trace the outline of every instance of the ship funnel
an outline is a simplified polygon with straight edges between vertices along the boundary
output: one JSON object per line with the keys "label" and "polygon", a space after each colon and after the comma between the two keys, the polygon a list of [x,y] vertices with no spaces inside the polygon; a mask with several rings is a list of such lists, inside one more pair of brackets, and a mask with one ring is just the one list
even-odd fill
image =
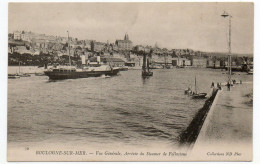
{"label": "ship funnel", "polygon": [[81,55],[82,65],[85,65],[86,64],[86,60],[85,55]]}
{"label": "ship funnel", "polygon": [[89,54],[85,53],[85,58],[86,60],[84,61],[88,62],[86,64],[88,65],[89,64],[88,55]]}
{"label": "ship funnel", "polygon": [[100,61],[100,56],[97,56],[97,62],[100,63],[101,59]]}

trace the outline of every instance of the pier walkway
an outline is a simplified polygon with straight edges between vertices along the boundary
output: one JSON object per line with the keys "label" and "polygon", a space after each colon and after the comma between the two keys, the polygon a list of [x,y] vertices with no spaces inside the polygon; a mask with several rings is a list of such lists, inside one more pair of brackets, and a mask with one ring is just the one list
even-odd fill
{"label": "pier walkway", "polygon": [[209,158],[219,160],[226,160],[230,161],[235,160],[241,160],[250,161],[252,158],[252,139],[253,117],[252,96],[253,90],[253,86],[252,82],[247,82],[249,83],[238,84],[231,87],[231,91],[227,91],[227,87],[223,87],[221,91],[217,95],[213,103],[206,119],[202,127],[199,135],[195,143],[192,151],[193,155],[195,155],[201,158],[201,160],[206,160]]}

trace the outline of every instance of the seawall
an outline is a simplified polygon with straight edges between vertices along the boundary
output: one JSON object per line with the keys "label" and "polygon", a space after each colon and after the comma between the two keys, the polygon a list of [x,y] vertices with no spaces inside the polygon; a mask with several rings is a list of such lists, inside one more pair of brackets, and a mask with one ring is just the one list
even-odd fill
{"label": "seawall", "polygon": [[204,122],[211,107],[213,103],[218,92],[218,89],[214,89],[211,96],[206,100],[204,105],[197,113],[185,131],[183,131],[179,137],[180,146],[186,146],[192,148],[199,134]]}
{"label": "seawall", "polygon": [[253,107],[250,99],[253,97],[249,96],[253,93],[253,87],[252,82],[243,82],[243,84],[239,84],[235,85],[228,91],[226,87],[219,91],[203,124],[199,134],[192,148],[191,154],[199,158],[199,160],[205,161],[209,160],[234,161],[251,161],[253,153],[252,149],[253,115]]}

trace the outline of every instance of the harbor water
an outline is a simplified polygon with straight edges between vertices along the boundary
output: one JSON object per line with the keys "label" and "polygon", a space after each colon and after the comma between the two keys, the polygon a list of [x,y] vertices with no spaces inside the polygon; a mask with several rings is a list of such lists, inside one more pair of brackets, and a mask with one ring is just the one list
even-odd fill
{"label": "harbor water", "polygon": [[[141,78],[141,70],[132,70],[120,72],[118,76],[93,78],[77,79],[54,81],[49,81],[47,76],[34,76],[8,80],[8,143],[39,143],[94,144],[98,144],[104,146],[119,143],[126,145],[148,146],[152,143],[156,143],[161,145],[176,146],[179,140],[179,136],[187,127],[198,110],[203,106],[205,99],[199,100],[194,99],[184,94],[184,90],[191,85],[194,90],[194,80],[196,75],[198,90],[200,92],[207,92],[209,96],[211,92],[211,82],[223,82],[227,81],[227,75],[220,70],[206,69],[194,69],[163,69],[153,70],[154,76],[147,79]],[[245,73],[235,73],[232,78],[244,82],[253,82],[253,76]],[[252,92],[253,86],[251,84],[247,91]]]}

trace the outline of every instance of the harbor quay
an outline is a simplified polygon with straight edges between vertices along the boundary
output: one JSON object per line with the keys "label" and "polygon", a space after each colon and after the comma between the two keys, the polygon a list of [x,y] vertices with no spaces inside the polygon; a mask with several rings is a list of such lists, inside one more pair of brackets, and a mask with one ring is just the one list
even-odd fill
{"label": "harbor quay", "polygon": [[238,159],[246,161],[250,161],[252,158],[252,142],[253,112],[252,108],[253,104],[253,88],[252,81],[248,81],[241,84],[234,85],[229,91],[225,85],[221,91],[220,89],[211,107],[203,124],[200,132],[197,139],[194,144],[191,153],[196,156],[200,155],[201,160],[207,161],[208,158],[218,159],[224,160],[233,161]]}

